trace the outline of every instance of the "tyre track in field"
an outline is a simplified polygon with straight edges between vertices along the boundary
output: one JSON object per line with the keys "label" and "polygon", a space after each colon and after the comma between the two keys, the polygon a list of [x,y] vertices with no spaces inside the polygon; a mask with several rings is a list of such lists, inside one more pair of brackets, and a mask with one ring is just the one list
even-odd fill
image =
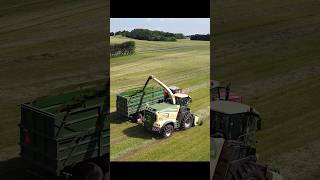
{"label": "tyre track in field", "polygon": [[[158,140],[154,139],[155,140],[149,140],[140,145],[137,146],[131,149],[131,148],[127,150],[120,154],[116,160],[127,161],[131,161],[136,159],[134,158],[138,155],[136,154],[144,154],[155,149],[151,148],[153,146],[161,146],[166,144],[170,144],[170,142],[179,141],[184,139],[187,135],[185,134],[190,134],[190,130],[185,130],[187,131],[183,134],[182,135],[183,132],[176,131],[173,135],[173,136],[168,139],[162,139]],[[174,143],[173,146],[177,147],[172,149],[177,149],[179,145],[179,152],[187,153],[187,151],[183,151],[191,148],[189,147],[180,147],[181,145],[177,143]],[[201,134],[197,134],[192,138],[199,139],[202,137]],[[170,158],[166,158],[165,156],[161,155],[161,157],[167,159],[172,159]],[[149,159],[149,161],[153,161],[157,159]],[[171,156],[175,156],[171,158],[173,158],[177,155],[173,155]],[[166,156],[170,156],[168,153]],[[190,140],[190,142],[191,142],[190,138],[188,141]]]}
{"label": "tyre track in field", "polygon": [[149,146],[151,146],[151,144],[153,144],[157,142],[156,140],[147,140],[141,144],[140,145],[125,149],[125,150],[120,152],[116,154],[111,155],[110,158],[113,162],[114,161],[124,160],[124,157],[126,157],[130,155],[130,154],[134,154],[138,152],[143,148],[145,148]]}
{"label": "tyre track in field", "polygon": [[[206,128],[205,124],[204,126],[198,127],[194,127],[191,129],[184,131],[179,132],[179,131],[175,132],[172,138],[173,139],[169,139],[159,140],[159,143],[155,144],[150,144],[147,149],[146,147],[145,149],[139,148],[142,150],[138,151],[133,152],[135,153],[130,153],[125,156],[124,156],[123,160],[136,160],[137,154],[142,155],[138,159],[143,159],[148,161],[152,161],[156,160],[160,158],[165,161],[176,161],[178,156],[179,161],[180,160],[184,160],[193,159],[195,157],[190,157],[191,150],[198,149],[197,145],[199,144],[198,141],[203,138],[203,132],[201,133],[194,133],[199,130],[201,129],[198,128]],[[165,149],[165,147],[169,147],[170,149],[175,150],[180,149],[177,151],[172,151]],[[167,153],[163,152],[164,151],[168,151]],[[158,154],[160,150],[161,154]],[[152,146],[156,146],[152,148],[151,149]],[[183,146],[180,144],[184,144]],[[143,153],[139,152],[142,151]],[[192,137],[191,139],[189,138]],[[208,158],[209,160],[209,155]]]}

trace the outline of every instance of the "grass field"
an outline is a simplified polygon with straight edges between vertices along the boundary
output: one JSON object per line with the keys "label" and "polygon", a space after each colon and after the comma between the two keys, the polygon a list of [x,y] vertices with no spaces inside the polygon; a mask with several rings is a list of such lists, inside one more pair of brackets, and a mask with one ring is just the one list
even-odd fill
{"label": "grass field", "polygon": [[[111,91],[111,111],[112,115],[111,120],[111,160],[116,161],[195,161],[209,161],[209,151],[210,147],[209,142],[209,82],[209,42],[201,41],[179,40],[176,42],[161,42],[134,40],[136,43],[136,51],[135,55],[112,58],[110,63]],[[118,116],[115,112],[115,108],[116,94],[127,89],[135,87],[142,87],[149,75],[153,75],[168,85],[175,85],[188,90],[193,100],[191,107],[192,111],[199,115],[205,122],[203,126],[199,126],[188,130],[174,133],[173,136],[167,139],[157,139],[141,126]],[[129,40],[123,37],[111,37],[111,43],[117,43]],[[156,85],[154,82],[149,85]]]}
{"label": "grass field", "polygon": [[32,100],[37,97],[50,94],[56,88],[62,88],[93,80],[101,79],[106,77],[106,34],[107,30],[106,13],[107,1],[90,1],[81,0],[69,1],[63,0],[59,1],[39,0],[20,1],[16,0],[2,0],[0,4],[0,120],[0,175],[1,179],[18,179],[24,176],[23,173],[17,173],[16,167],[21,164],[17,158],[19,154],[18,138],[19,134],[18,125],[20,118],[19,104]]}
{"label": "grass field", "polygon": [[279,167],[286,179],[317,179],[320,175],[320,107],[320,59],[319,43],[320,35],[320,16],[319,11],[320,5],[319,1],[305,0],[262,1],[258,0],[240,1],[232,0],[226,1],[216,0],[212,12],[214,19],[212,31],[215,35],[214,46],[215,55],[212,60],[213,78],[225,82],[231,82],[231,89],[245,97],[246,103],[254,106],[261,114],[263,120],[262,131],[258,133],[258,153],[261,160]]}

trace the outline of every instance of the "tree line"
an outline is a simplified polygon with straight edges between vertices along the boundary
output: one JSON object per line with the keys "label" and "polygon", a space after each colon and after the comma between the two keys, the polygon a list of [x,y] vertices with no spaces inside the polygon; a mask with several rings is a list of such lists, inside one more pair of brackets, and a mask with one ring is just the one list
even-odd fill
{"label": "tree line", "polygon": [[121,35],[126,37],[140,40],[157,41],[175,41],[178,39],[182,39],[186,37],[181,33],[174,33],[159,31],[156,30],[154,31],[146,29],[135,29],[131,31],[125,31],[127,30],[122,31],[114,32],[116,33],[111,32],[110,35],[110,36],[117,35]]}
{"label": "tree line", "polygon": [[199,40],[206,41],[210,41],[210,34],[202,35],[204,34],[194,34],[196,35],[192,35],[190,36],[190,40]]}
{"label": "tree line", "polygon": [[125,42],[117,44],[110,44],[110,53],[111,57],[114,57],[121,56],[134,54],[135,50],[135,42],[133,41],[129,41]]}
{"label": "tree line", "polygon": [[110,32],[110,36],[119,35],[121,35],[126,37],[140,40],[157,41],[175,41],[178,39],[183,39],[189,37],[190,37],[190,40],[195,40],[210,41],[210,34],[196,34],[188,36],[183,35],[185,34],[179,33],[174,33],[159,31],[156,30],[154,31],[146,29],[135,29],[131,31],[125,31],[127,30],[122,31],[118,31],[114,33],[112,32]]}

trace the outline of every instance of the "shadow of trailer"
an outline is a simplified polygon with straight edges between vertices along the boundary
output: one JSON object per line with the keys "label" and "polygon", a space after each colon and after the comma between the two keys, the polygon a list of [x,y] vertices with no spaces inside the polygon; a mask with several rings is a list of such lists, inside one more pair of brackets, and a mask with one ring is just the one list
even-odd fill
{"label": "shadow of trailer", "polygon": [[41,179],[58,179],[97,180],[108,179],[109,165],[109,123],[107,119],[107,95],[106,86],[95,87],[90,86],[79,89],[57,95],[39,98],[29,103],[21,104],[20,140],[21,156],[23,162],[27,164],[27,171],[32,175]]}

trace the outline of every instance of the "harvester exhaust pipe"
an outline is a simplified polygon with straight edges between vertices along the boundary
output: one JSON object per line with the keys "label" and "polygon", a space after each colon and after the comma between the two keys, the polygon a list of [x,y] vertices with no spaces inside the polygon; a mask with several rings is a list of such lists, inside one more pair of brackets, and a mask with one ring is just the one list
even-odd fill
{"label": "harvester exhaust pipe", "polygon": [[225,99],[226,101],[229,100],[230,90],[230,82],[226,87]]}

